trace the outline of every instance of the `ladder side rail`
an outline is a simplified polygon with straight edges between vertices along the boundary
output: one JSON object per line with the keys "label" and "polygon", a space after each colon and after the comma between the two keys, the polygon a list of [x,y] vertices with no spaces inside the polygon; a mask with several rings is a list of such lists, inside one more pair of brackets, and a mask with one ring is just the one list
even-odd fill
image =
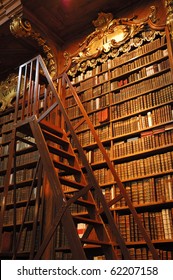
{"label": "ladder side rail", "polygon": [[20,95],[21,89],[22,73],[22,69],[23,68],[19,67],[18,82],[17,86],[16,99],[15,110],[14,119],[14,123],[16,123],[18,118],[19,104]]}
{"label": "ladder side rail", "polygon": [[40,67],[38,59],[36,61],[36,66],[35,77],[34,81],[35,81],[34,86],[34,90],[33,105],[33,115],[37,115],[37,108],[38,98],[39,82],[39,73]]}
{"label": "ladder side rail", "polygon": [[[21,82],[20,87],[19,96],[22,95],[21,114],[21,120],[24,120],[25,118],[26,108],[25,110],[26,103],[27,97],[28,99],[26,88],[27,90],[27,76],[28,70],[28,66],[27,64],[23,67],[23,71],[21,71],[21,80],[20,78]],[[24,83],[23,86],[23,90],[22,87],[22,83]],[[24,72],[24,75],[22,75],[22,72]],[[22,67],[21,68],[22,70]]]}
{"label": "ladder side rail", "polygon": [[28,82],[28,105],[27,112],[27,116],[28,118],[31,114],[32,102],[31,104],[33,90],[33,86],[32,75],[33,67],[33,63],[31,60],[30,66],[30,70]]}

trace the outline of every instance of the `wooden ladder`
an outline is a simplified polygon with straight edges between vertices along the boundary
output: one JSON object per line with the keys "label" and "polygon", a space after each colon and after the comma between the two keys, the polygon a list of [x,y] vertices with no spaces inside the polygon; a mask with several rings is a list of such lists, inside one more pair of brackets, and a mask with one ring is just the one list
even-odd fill
{"label": "wooden ladder", "polygon": [[[124,259],[130,259],[128,250],[116,224],[109,207],[120,199],[124,198],[129,208],[154,259],[159,259],[157,252],[152,244],[151,240],[138,216],[136,211],[128,196],[124,187],[115,170],[81,102],[66,73],[60,77],[58,92],[41,57],[39,56],[20,67],[19,74],[18,93],[17,93],[15,117],[16,129],[23,132],[31,134],[35,139],[37,148],[39,152],[43,168],[46,173],[57,203],[57,214],[54,219],[51,227],[34,258],[40,259],[60,222],[63,226],[65,234],[68,240],[69,249],[72,253],[72,259],[88,259],[87,248],[98,248],[98,250],[93,250],[93,257],[99,253],[104,255],[106,259],[118,259],[116,249],[120,248]],[[120,190],[120,195],[113,200],[109,206],[106,202],[99,185],[88,162],[83,149],[80,143],[76,133],[70,121],[67,113],[60,98],[66,87],[67,83],[83,116],[83,121],[86,122],[94,137],[96,142],[102,153],[108,167],[111,171]],[[40,90],[39,82],[40,68],[46,79],[48,86],[46,90],[49,90],[54,97],[54,102],[40,114],[38,107],[39,92]],[[46,121],[45,120],[49,114],[57,105],[68,127],[68,133]],[[75,215],[68,210],[72,204],[79,204],[84,206],[86,210],[86,215],[79,214]],[[82,163],[85,168],[86,177],[81,166],[67,137],[67,133],[71,135],[82,161]],[[18,115],[19,102],[21,91],[21,82],[24,74],[24,92],[22,106],[22,113],[20,119]],[[86,225],[83,235],[79,238],[77,227],[82,223]],[[75,192],[70,196],[64,192],[64,186],[72,188]],[[94,189],[101,206],[99,210],[92,193]],[[33,70],[35,74],[34,83],[31,81],[33,78]],[[31,106],[26,109],[26,102]],[[27,89],[27,83],[29,83],[29,89]],[[6,179],[6,186],[8,183],[8,179]],[[29,94],[24,94],[26,90]],[[9,163],[8,169],[11,168]],[[9,173],[7,171],[7,178]]]}
{"label": "wooden ladder", "polygon": [[[42,161],[43,167],[46,173],[51,187],[54,194],[57,208],[57,215],[52,223],[53,225],[46,237],[42,245],[34,258],[39,259],[44,251],[55,231],[60,221],[62,225],[69,244],[69,251],[72,251],[72,259],[87,259],[87,254],[93,257],[99,254],[104,255],[106,259],[118,259],[115,248],[115,235],[116,241],[123,252],[124,258],[129,259],[129,254],[124,242],[115,223],[112,215],[106,203],[103,195],[98,185],[96,186],[97,182],[93,185],[92,180],[86,178],[84,174],[72,147],[64,131],[44,120],[43,120],[38,123],[36,118],[32,117],[29,123],[30,129],[35,140]],[[100,209],[97,206],[92,194],[92,189],[97,189],[97,197],[102,203],[102,212],[106,212],[108,219],[108,226],[110,223],[110,229],[114,234],[110,235],[101,215]],[[68,208],[73,204],[77,204],[83,206],[85,209],[85,213],[71,213]],[[85,225],[85,229],[81,237],[79,237],[78,230],[78,225],[82,224]],[[69,188],[70,188],[67,194],[63,190]],[[87,252],[89,248],[93,248],[92,252]]]}

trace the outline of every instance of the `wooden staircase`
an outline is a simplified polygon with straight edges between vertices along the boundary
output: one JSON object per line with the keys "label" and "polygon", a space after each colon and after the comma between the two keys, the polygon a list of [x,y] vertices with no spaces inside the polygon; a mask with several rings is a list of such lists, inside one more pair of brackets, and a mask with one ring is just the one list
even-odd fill
{"label": "wooden staircase", "polygon": [[[16,103],[15,120],[13,139],[15,139],[16,131],[20,131],[26,135],[30,135],[35,139],[35,143],[40,155],[40,159],[49,182],[50,187],[54,195],[56,202],[56,213],[50,229],[46,236],[42,241],[36,254],[30,255],[30,258],[40,259],[48,245],[58,226],[61,223],[68,241],[69,248],[67,248],[72,254],[72,259],[85,259],[99,255],[104,255],[106,259],[118,259],[117,248],[121,250],[124,259],[130,259],[129,252],[121,235],[118,226],[115,222],[109,207],[117,201],[124,198],[150,250],[154,259],[158,259],[158,255],[133,206],[115,170],[84,109],[77,95],[66,74],[61,77],[62,81],[67,83],[83,115],[83,118],[87,123],[93,135],[98,146],[103,154],[108,167],[111,171],[120,189],[121,194],[117,197],[108,205],[105,200],[104,196],[94,175],[91,167],[87,160],[76,134],[59,96],[64,89],[63,84],[59,82],[58,94],[41,57],[38,57],[21,66],[19,73],[19,78],[18,91]],[[39,79],[40,68],[42,70],[48,86],[45,88],[44,92],[50,91],[53,96],[53,101],[49,103],[49,107],[44,106],[44,111],[40,114],[38,101],[40,92]],[[49,122],[49,115],[57,105],[60,111],[68,128],[67,132]],[[82,169],[74,150],[69,141],[68,134],[73,138],[85,169]],[[78,204],[84,207],[86,213],[71,213],[70,208],[72,204]],[[12,167],[9,161],[5,184],[5,195],[7,197],[10,171]],[[20,104],[21,81],[24,74],[24,91],[22,104]],[[85,224],[85,228],[81,237],[78,233],[78,228],[80,224]],[[12,140],[10,149],[12,155],[14,155],[15,147],[15,141]],[[93,195],[93,190],[96,195],[100,203],[101,207],[99,208]],[[2,207],[1,216],[3,221],[5,206]],[[35,76],[34,84],[32,81],[34,70]],[[20,105],[21,106],[21,116],[18,115]],[[25,86],[29,83],[29,89]],[[26,103],[30,105],[27,108]],[[44,99],[48,98],[45,95]]]}

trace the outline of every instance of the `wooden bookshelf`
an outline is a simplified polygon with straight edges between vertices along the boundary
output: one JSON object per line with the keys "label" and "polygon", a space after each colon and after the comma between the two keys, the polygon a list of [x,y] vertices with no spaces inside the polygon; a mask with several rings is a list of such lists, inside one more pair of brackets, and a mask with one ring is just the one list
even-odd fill
{"label": "wooden bookshelf", "polygon": [[[89,65],[82,71],[82,66],[77,70],[73,64],[73,71],[69,71],[73,85],[94,127],[124,186],[141,220],[158,252],[161,259],[172,259],[173,253],[173,234],[172,230],[173,206],[173,155],[172,151],[173,143],[173,92],[172,63],[169,57],[170,51],[169,39],[162,30],[153,40],[146,42],[137,47],[113,57],[109,56],[101,62],[102,56],[98,57],[93,64],[88,60],[84,62]],[[68,87],[66,91],[65,105],[72,124],[76,127],[76,132],[90,164],[108,203],[121,193],[117,186],[100,150],[97,146],[91,132],[84,121],[82,124],[82,115]],[[151,259],[151,255],[142,239],[139,231],[128,208],[124,199],[111,205],[111,210],[129,249],[132,259]],[[76,144],[72,142],[74,149]]]}
{"label": "wooden bookshelf", "polygon": [[[13,161],[6,200],[4,203],[5,192],[4,183],[7,169],[9,154],[9,147],[11,140],[14,123],[14,106],[0,113],[0,193],[0,205],[2,209],[5,202],[5,209],[3,217],[3,222],[1,230],[1,242],[0,255],[2,259],[9,259],[13,258],[20,259],[29,259],[37,250],[41,240],[42,232],[41,233],[43,210],[42,183],[43,184],[42,175],[37,173],[34,182],[33,180],[36,171],[39,155],[35,145],[35,141],[32,137],[24,135],[23,133],[18,132],[16,136],[16,143],[15,160]],[[20,235],[19,243],[17,240],[19,236]],[[36,208],[39,207],[38,214]],[[42,105],[39,110],[42,110]]]}

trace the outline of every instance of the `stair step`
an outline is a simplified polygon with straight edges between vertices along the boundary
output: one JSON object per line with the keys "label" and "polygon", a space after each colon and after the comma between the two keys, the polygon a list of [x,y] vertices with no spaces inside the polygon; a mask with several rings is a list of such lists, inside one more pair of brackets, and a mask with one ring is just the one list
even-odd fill
{"label": "stair step", "polygon": [[[72,166],[68,165],[67,165],[59,161],[53,160],[53,161],[55,168],[58,168],[65,171],[66,173],[67,171],[67,175],[72,174],[80,174],[81,172],[80,170]],[[60,173],[61,175],[61,172]]]}
{"label": "stair step", "polygon": [[74,220],[79,223],[83,223],[90,224],[94,226],[95,225],[103,225],[101,221],[99,221],[92,219],[80,216],[75,216],[72,214]]}
{"label": "stair step", "polygon": [[62,184],[76,189],[80,190],[85,187],[87,186],[85,185],[84,185],[79,182],[73,181],[66,178],[60,177],[59,179],[61,183]]}
{"label": "stair step", "polygon": [[58,155],[67,159],[74,159],[74,155],[71,154],[65,151],[60,148],[56,147],[54,147],[50,144],[48,144],[48,148],[51,153]]}
{"label": "stair step", "polygon": [[[86,200],[79,198],[79,199],[75,201],[75,205],[76,204],[83,206],[87,206],[86,207],[90,206],[94,207],[93,206],[95,207],[95,204],[92,202],[88,200]],[[67,194],[66,195],[66,199],[71,199],[69,198],[73,197]]]}
{"label": "stair step", "polygon": [[63,148],[67,150],[68,146],[69,146],[69,142],[63,139],[56,135],[49,132],[45,130],[42,130],[42,131],[44,135],[46,140],[49,140],[57,144],[59,144],[63,146]]}
{"label": "stair step", "polygon": [[82,243],[90,244],[95,245],[103,245],[110,246],[113,245],[109,242],[97,240],[94,240],[81,238]]}
{"label": "stair step", "polygon": [[62,129],[45,120],[42,120],[40,123],[41,128],[47,131],[60,137],[62,137],[64,133]]}

